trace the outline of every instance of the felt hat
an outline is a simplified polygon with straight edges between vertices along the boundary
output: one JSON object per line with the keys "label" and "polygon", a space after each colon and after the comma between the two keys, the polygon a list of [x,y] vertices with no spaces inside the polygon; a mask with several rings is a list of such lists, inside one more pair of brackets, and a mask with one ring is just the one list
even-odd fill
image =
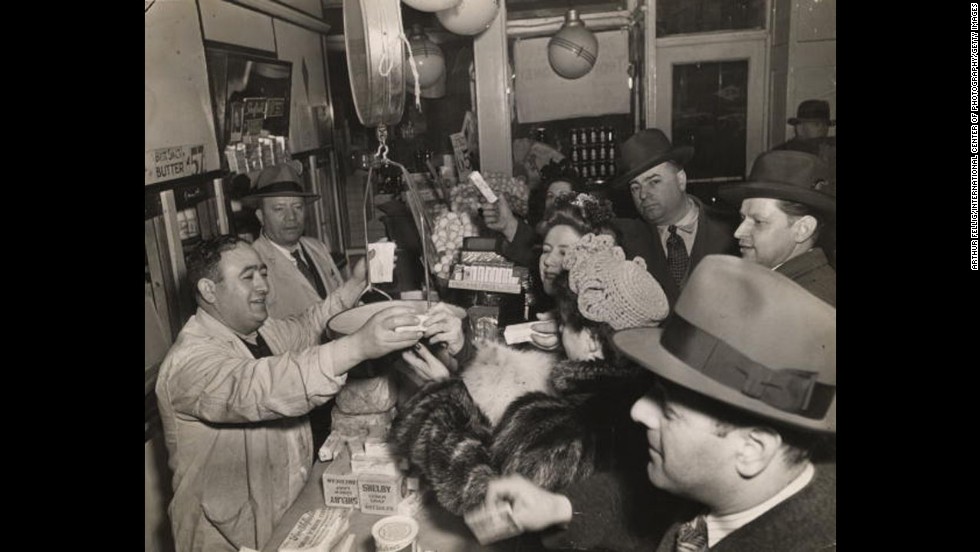
{"label": "felt hat", "polygon": [[683,167],[693,157],[694,149],[690,146],[682,146],[674,147],[666,136],[661,130],[654,128],[640,131],[629,138],[619,147],[620,154],[616,161],[618,177],[612,183],[613,187],[620,188],[625,185],[638,175],[666,161],[674,161]]}
{"label": "felt hat", "polygon": [[825,122],[830,126],[835,126],[836,120],[830,119],[830,109],[829,102],[822,100],[810,99],[800,103],[798,107],[796,117],[788,118],[788,124],[793,125],[809,121],[821,121]]}
{"label": "felt hat", "polygon": [[663,378],[712,399],[771,421],[805,430],[836,434],[836,310],[785,276],[759,265],[733,256],[708,255],[698,264],[679,298],[674,311],[662,327],[626,329],[613,335],[613,343],[624,355]]}
{"label": "felt hat", "polygon": [[779,199],[800,203],[832,216],[836,214],[836,194],[831,183],[831,173],[829,165],[817,156],[803,152],[787,150],[777,150],[760,154],[754,162],[749,176],[744,183],[722,185],[718,190],[719,196],[737,206],[743,199],[757,197]]}

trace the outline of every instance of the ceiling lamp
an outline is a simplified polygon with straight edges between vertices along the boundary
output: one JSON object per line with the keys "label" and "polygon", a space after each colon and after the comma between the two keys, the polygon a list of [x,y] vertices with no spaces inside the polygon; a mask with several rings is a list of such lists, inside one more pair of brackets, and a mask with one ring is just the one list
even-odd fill
{"label": "ceiling lamp", "polygon": [[589,73],[595,65],[598,53],[598,42],[594,34],[588,30],[575,9],[571,9],[566,13],[565,22],[560,30],[548,42],[548,57],[550,65],[557,74],[567,79],[577,79]]}
{"label": "ceiling lamp", "polygon": [[401,0],[407,5],[417,10],[425,12],[434,12],[454,7],[460,4],[461,0]]}
{"label": "ceiling lamp", "polygon": [[[412,54],[414,58],[418,74],[419,85],[424,88],[435,84],[439,77],[445,73],[445,59],[442,50],[428,38],[419,24],[413,24],[409,39]],[[412,70],[405,71],[409,87],[414,87],[415,81]]]}
{"label": "ceiling lamp", "polygon": [[496,16],[499,9],[499,0],[463,0],[454,7],[436,12],[437,18],[446,29],[454,33],[462,35],[475,35],[481,33],[489,27]]}

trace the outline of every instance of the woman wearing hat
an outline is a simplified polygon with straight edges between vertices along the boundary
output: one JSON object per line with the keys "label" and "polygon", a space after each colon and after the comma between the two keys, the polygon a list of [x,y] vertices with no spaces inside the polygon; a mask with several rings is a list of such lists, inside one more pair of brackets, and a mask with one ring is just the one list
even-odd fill
{"label": "woman wearing hat", "polygon": [[[391,432],[402,454],[418,466],[433,486],[440,504],[459,515],[482,503],[488,480],[497,474],[521,474],[546,489],[560,489],[601,469],[629,470],[642,476],[642,465],[629,465],[629,459],[642,459],[642,450],[625,451],[643,441],[628,417],[628,407],[638,396],[640,372],[612,348],[611,336],[619,329],[658,325],[668,313],[667,299],[657,281],[647,272],[642,259],[627,260],[621,248],[614,246],[612,237],[588,234],[569,249],[562,262],[566,272],[557,285],[562,325],[561,341],[565,359],[554,365],[540,389],[515,394],[506,382],[526,379],[530,370],[526,359],[512,356],[510,365],[475,363],[464,368],[460,377],[426,384],[401,410]],[[499,415],[500,395],[514,397]]]}

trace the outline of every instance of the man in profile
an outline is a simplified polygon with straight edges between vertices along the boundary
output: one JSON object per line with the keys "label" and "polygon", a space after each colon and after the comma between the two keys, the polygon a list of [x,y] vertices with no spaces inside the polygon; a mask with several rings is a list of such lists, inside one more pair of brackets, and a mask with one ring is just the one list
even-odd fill
{"label": "man in profile", "polygon": [[807,153],[792,151],[773,151],[761,154],[756,160],[746,182],[721,187],[718,192],[721,197],[739,206],[743,221],[734,232],[743,258],[779,272],[789,277],[818,297],[836,308],[836,270],[830,266],[826,252],[819,244],[824,230],[833,223],[836,212],[836,197],[829,182],[829,168],[821,159]]}

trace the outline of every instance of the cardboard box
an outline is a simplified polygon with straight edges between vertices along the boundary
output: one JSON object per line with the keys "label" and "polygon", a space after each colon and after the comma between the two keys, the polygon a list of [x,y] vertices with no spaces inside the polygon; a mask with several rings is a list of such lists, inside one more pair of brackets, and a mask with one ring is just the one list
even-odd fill
{"label": "cardboard box", "polygon": [[383,515],[396,515],[399,503],[405,498],[406,492],[403,488],[404,477],[372,474],[364,474],[357,477],[360,510],[364,513]]}
{"label": "cardboard box", "polygon": [[338,475],[325,472],[322,479],[326,506],[346,508],[354,509],[359,507],[359,499],[358,482],[356,477],[351,475]]}

